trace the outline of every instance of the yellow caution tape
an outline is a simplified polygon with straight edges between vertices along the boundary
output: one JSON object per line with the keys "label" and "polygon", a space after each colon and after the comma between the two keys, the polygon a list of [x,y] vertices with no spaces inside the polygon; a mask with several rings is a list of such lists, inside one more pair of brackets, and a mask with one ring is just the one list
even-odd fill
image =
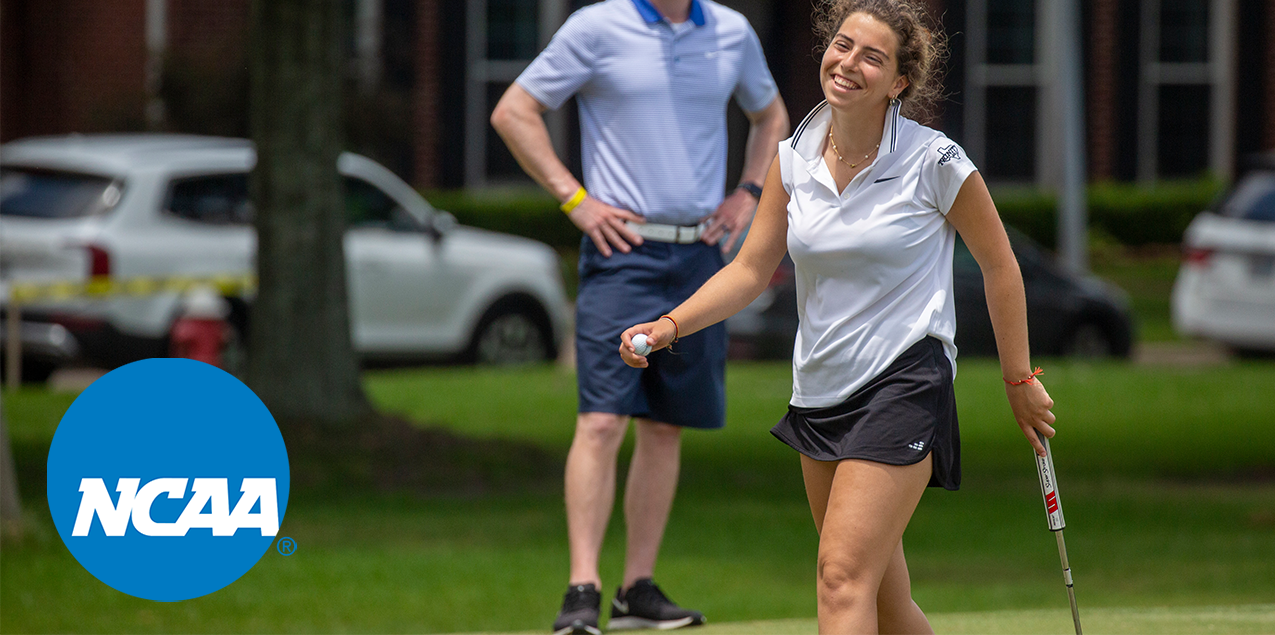
{"label": "yellow caution tape", "polygon": [[239,296],[255,291],[257,282],[255,274],[226,274],[206,277],[138,277],[118,280],[107,276],[97,276],[85,281],[57,281],[33,283],[10,283],[10,301],[16,304],[22,304],[44,299],[61,300],[84,297],[143,296],[165,293],[182,293],[196,286],[210,286],[223,296]]}

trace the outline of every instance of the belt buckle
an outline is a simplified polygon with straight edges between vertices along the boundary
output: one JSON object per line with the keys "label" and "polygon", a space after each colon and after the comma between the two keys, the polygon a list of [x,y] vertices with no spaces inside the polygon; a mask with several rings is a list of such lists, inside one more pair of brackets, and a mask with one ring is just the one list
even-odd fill
{"label": "belt buckle", "polygon": [[704,224],[692,226],[682,226],[666,224],[650,223],[639,224],[631,222],[625,223],[636,233],[649,240],[679,244],[690,244],[699,241],[705,228]]}
{"label": "belt buckle", "polygon": [[701,223],[693,226],[679,227],[679,242],[682,244],[690,244],[698,241],[706,228],[706,223]]}

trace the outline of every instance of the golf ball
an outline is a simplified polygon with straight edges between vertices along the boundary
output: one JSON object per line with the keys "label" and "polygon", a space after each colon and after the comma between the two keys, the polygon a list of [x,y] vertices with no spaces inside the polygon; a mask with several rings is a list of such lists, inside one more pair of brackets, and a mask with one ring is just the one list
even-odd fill
{"label": "golf ball", "polygon": [[651,352],[651,347],[647,342],[647,336],[644,334],[637,334],[632,337],[632,342],[635,348],[636,355],[645,356]]}

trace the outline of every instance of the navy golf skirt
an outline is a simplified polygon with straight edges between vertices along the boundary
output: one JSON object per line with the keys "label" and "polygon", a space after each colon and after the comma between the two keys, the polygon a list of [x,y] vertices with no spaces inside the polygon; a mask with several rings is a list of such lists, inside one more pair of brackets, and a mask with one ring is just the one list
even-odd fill
{"label": "navy golf skirt", "polygon": [[933,454],[933,469],[929,486],[957,490],[960,483],[959,435],[953,385],[953,370],[940,341],[932,337],[926,337],[909,348],[888,367],[840,404],[822,408],[803,408],[792,406],[771,432],[777,438],[804,455],[819,461],[835,461],[845,459],[863,459],[891,465],[911,465],[923,460],[927,454]]}

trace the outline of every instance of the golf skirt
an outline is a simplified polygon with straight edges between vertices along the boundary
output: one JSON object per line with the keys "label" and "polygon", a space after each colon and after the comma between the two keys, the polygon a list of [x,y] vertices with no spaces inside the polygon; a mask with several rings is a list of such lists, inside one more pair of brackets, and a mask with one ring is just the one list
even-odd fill
{"label": "golf skirt", "polygon": [[932,337],[926,337],[909,348],[882,372],[840,404],[822,408],[801,408],[790,405],[787,413],[771,431],[774,436],[804,455],[819,461],[835,461],[845,459],[863,459],[891,465],[911,465],[923,460],[927,454],[933,454],[933,467],[929,486],[958,490],[960,481],[959,435],[953,385],[953,370],[940,341]]}

